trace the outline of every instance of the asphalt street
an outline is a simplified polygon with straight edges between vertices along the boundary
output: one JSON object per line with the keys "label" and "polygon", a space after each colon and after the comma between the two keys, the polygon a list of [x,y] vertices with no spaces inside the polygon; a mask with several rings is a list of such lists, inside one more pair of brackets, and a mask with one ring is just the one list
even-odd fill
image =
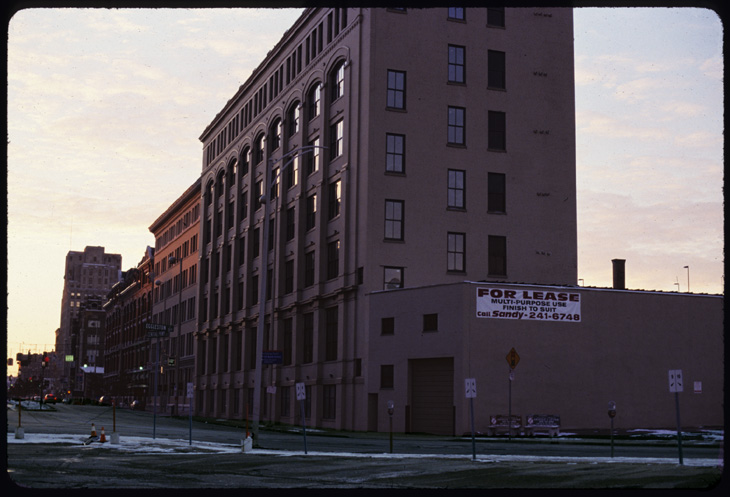
{"label": "asphalt street", "polygon": [[[195,421],[190,425],[189,419],[107,407],[58,405],[53,412],[23,411],[20,423],[29,440],[38,434],[78,434],[65,443],[24,443],[12,437],[19,424],[17,411],[8,409],[7,475],[12,488],[136,488],[141,490],[159,488],[193,489],[208,488],[627,488],[669,488],[718,489],[723,487],[723,444],[687,440],[683,445],[684,464],[678,464],[676,442],[619,440],[614,445],[615,458],[609,458],[610,446],[608,440],[595,438],[567,439],[478,438],[472,446],[471,437],[446,437],[394,434],[392,455],[389,449],[389,434],[378,433],[324,432],[312,430],[307,433],[307,455],[301,430],[293,426],[292,431],[262,429],[255,450],[244,453],[240,446],[246,428],[227,426],[220,421]],[[159,448],[130,452],[93,444],[85,447],[80,441],[89,434],[92,423],[98,432],[104,426],[107,438],[116,432],[124,446],[125,438],[144,437],[160,447],[164,441],[176,440],[180,448],[164,451]],[[230,449],[225,452],[196,450],[201,443]],[[190,440],[190,450],[182,442]],[[692,463],[704,460],[701,466]]]}

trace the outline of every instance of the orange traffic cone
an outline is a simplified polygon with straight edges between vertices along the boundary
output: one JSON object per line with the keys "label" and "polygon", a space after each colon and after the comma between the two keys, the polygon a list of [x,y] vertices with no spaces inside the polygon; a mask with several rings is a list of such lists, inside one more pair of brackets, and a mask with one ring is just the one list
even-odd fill
{"label": "orange traffic cone", "polygon": [[107,442],[106,441],[104,427],[102,427],[101,430],[101,435],[99,441],[101,443]]}
{"label": "orange traffic cone", "polygon": [[96,437],[97,435],[94,422],[93,424],[92,422],[91,429],[91,437]]}

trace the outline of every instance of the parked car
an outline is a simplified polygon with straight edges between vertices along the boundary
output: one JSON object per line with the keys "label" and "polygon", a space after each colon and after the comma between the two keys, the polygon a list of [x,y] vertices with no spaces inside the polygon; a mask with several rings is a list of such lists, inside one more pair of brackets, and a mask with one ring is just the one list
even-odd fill
{"label": "parked car", "polygon": [[53,394],[49,393],[44,396],[44,402],[46,403],[50,403],[55,404],[58,400],[55,394]]}

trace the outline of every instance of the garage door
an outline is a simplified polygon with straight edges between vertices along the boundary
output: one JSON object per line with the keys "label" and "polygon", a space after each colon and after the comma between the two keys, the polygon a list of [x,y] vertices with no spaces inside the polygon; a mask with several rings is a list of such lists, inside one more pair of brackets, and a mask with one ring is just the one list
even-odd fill
{"label": "garage door", "polygon": [[453,358],[426,359],[410,360],[411,425],[411,431],[416,432],[447,435],[454,435],[454,394],[453,390],[454,378]]}

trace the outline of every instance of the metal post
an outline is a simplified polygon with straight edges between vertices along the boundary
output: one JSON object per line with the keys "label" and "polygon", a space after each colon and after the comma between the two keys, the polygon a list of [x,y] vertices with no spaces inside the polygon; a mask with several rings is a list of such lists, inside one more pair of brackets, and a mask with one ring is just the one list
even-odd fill
{"label": "metal post", "polygon": [[470,409],[471,421],[472,443],[472,460],[476,460],[475,438],[474,421],[474,417],[473,398],[470,398]]}
{"label": "metal post", "polygon": [[512,401],[511,389],[513,374],[512,369],[510,369],[509,378],[509,382],[508,405],[508,441],[511,441],[512,429],[512,421],[511,417],[512,413],[512,408],[511,399]]}
{"label": "metal post", "polygon": [[613,459],[614,455],[614,420],[612,416],[610,420],[611,428],[610,438],[611,448],[611,452],[610,454]]}
{"label": "metal post", "polygon": [[300,403],[301,418],[302,422],[303,431],[304,453],[307,454],[306,428],[304,400],[301,400]]}
{"label": "metal post", "polygon": [[157,405],[158,386],[159,364],[159,353],[160,345],[159,343],[160,339],[158,336],[156,344],[156,354],[155,371],[154,386],[153,409],[153,439],[156,438],[156,427]]}
{"label": "metal post", "polygon": [[614,455],[614,418],[616,415],[616,404],[613,400],[608,403],[608,415],[610,418],[610,446],[611,450],[610,454],[612,458]]}
{"label": "metal post", "polygon": [[176,261],[179,266],[178,299],[177,332],[177,341],[175,350],[172,351],[175,362],[172,378],[173,382],[174,400],[171,415],[177,415],[178,395],[179,397],[178,380],[179,382],[178,360],[180,356],[179,352],[181,348],[181,322],[183,317],[181,312],[182,308],[182,258],[180,257],[171,256],[170,259]]}
{"label": "metal post", "polygon": [[681,432],[680,414],[678,392],[675,391],[675,403],[676,411],[677,433],[678,444],[679,458],[679,464],[682,465],[683,463],[682,441]]}

